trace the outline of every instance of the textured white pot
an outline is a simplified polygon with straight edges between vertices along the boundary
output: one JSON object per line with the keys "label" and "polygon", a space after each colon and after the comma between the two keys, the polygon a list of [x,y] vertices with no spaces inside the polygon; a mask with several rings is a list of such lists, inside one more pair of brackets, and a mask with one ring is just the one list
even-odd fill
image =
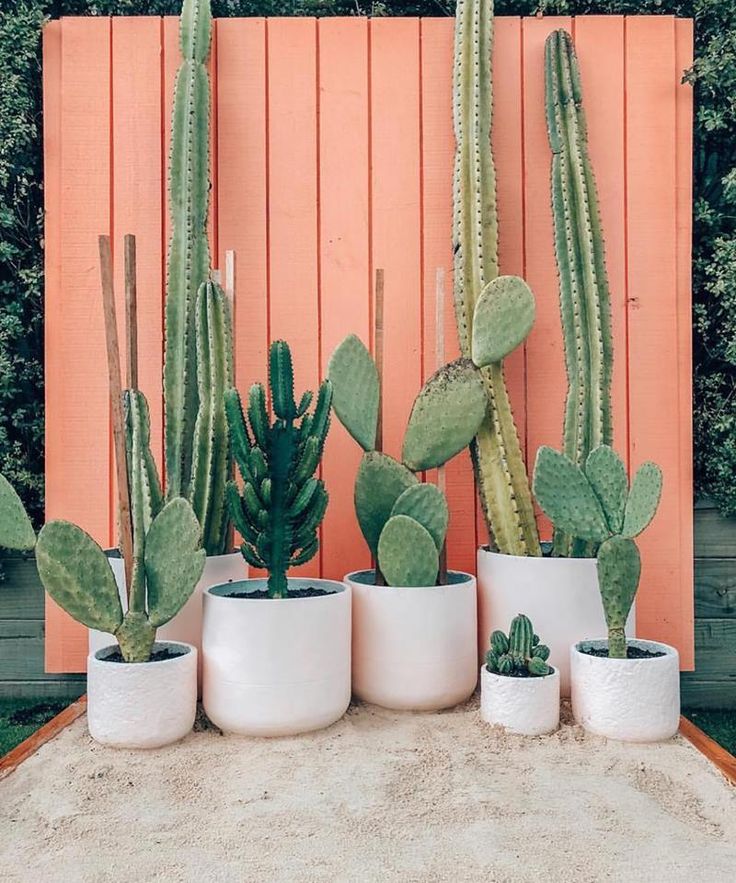
{"label": "textured white pot", "polygon": [[593,656],[580,652],[580,645],[607,647],[607,639],[591,639],[570,647],[572,686],[572,706],[575,720],[586,729],[596,734],[623,741],[648,742],[668,739],[676,733],[679,725],[680,697],[679,654],[673,647],[656,642],[636,639],[628,643],[641,648],[665,653],[662,657],[639,659],[614,659]]}
{"label": "textured white pot", "polygon": [[481,718],[490,724],[502,726],[510,732],[523,735],[534,736],[552,733],[558,729],[560,712],[560,677],[557,669],[545,676],[522,678],[510,677],[490,672],[484,663],[481,667],[481,701],[480,708]]}
{"label": "textured white pot", "polygon": [[156,748],[178,741],[190,731],[195,720],[197,696],[197,649],[188,644],[156,641],[154,651],[166,648],[183,651],[173,659],[140,663],[109,662],[105,658],[119,649],[115,643],[88,656],[87,690],[88,701],[87,712],[89,733],[96,741],[108,746],[119,748]]}
{"label": "textured white pot", "polygon": [[[240,580],[247,575],[247,565],[239,552],[207,557],[202,575],[190,598],[179,613],[169,622],[157,630],[157,639],[191,644],[199,650],[199,676],[201,680],[202,595],[209,586]],[[124,610],[127,610],[127,602],[123,561],[120,556],[108,557],[117,583]],[[90,628],[89,633],[89,652],[93,653],[115,642],[114,636]]]}
{"label": "textured white pot", "polygon": [[[570,645],[591,635],[605,633],[606,626],[597,577],[596,559],[524,557],[504,555],[481,548],[478,552],[478,587],[479,661],[483,664],[491,632],[497,629],[507,631],[513,617],[522,612],[529,617],[542,643],[550,647],[549,664],[559,670],[562,696],[570,696]],[[635,635],[635,621],[633,607],[625,628],[628,636]]]}
{"label": "textured white pot", "polygon": [[409,710],[436,710],[453,706],[469,697],[477,685],[477,620],[476,579],[469,574],[450,572],[451,585],[423,587],[397,587],[375,586],[373,570],[350,573],[346,578],[353,591],[353,692],[358,698],[390,709]]}
{"label": "textured white pot", "polygon": [[223,596],[232,591],[262,592],[267,582],[261,578],[210,587],[204,595],[203,638],[203,705],[210,720],[227,733],[257,736],[286,736],[323,728],[338,720],[347,709],[350,699],[351,596],[349,587],[340,582],[318,579],[289,579],[290,588],[314,587],[328,589],[331,594],[309,598],[261,599],[229,598]]}

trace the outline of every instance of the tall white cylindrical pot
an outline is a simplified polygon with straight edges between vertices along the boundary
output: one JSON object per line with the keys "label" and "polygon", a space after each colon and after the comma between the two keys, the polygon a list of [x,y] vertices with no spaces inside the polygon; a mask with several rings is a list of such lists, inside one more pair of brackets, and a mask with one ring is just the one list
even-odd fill
{"label": "tall white cylindrical pot", "polygon": [[353,693],[365,701],[392,709],[421,711],[448,708],[466,700],[473,692],[477,683],[477,614],[476,581],[472,575],[450,571],[448,585],[421,587],[390,587],[373,585],[374,571],[362,571],[349,574],[346,579],[353,589]]}
{"label": "tall white cylindrical pot", "polygon": [[87,716],[90,735],[101,744],[117,748],[157,748],[173,743],[184,737],[191,729],[195,720],[197,697],[197,649],[189,644],[157,641],[153,647],[153,652],[168,650],[177,655],[171,658],[141,663],[128,663],[108,660],[119,651],[117,643],[90,653],[88,659],[87,688]]}
{"label": "tall white cylindrical pot", "polygon": [[657,642],[638,639],[627,642],[632,646],[664,654],[656,657],[632,659],[613,659],[591,655],[580,651],[583,646],[607,647],[607,639],[594,639],[580,642],[570,648],[572,691],[572,707],[575,720],[586,729],[596,734],[621,741],[650,742],[667,740],[678,731],[680,712],[680,680],[678,651],[673,647]]}
{"label": "tall white cylindrical pot", "polygon": [[252,579],[208,588],[204,595],[203,638],[203,705],[208,718],[226,733],[255,736],[286,736],[323,728],[341,718],[350,702],[351,588],[340,582],[318,579],[289,579],[289,589],[315,588],[328,590],[328,594],[316,597],[273,599],[267,597],[249,598],[226,597],[233,591],[264,595],[266,580]]}
{"label": "tall white cylindrical pot", "polygon": [[512,733],[531,736],[550,734],[559,728],[560,706],[560,677],[557,668],[545,676],[523,678],[506,676],[491,672],[484,663],[480,671],[481,687],[480,715],[483,720],[494,725],[500,725]]}
{"label": "tall white cylindrical pot", "polygon": [[[526,557],[504,555],[481,548],[478,552],[478,591],[479,659],[482,664],[489,646],[490,633],[498,628],[507,632],[512,619],[521,612],[529,617],[542,643],[550,647],[549,664],[559,670],[562,696],[570,696],[570,646],[592,634],[606,633],[606,624],[598,583],[596,559],[574,558]],[[633,607],[625,628],[628,636],[635,635],[635,615]]]}

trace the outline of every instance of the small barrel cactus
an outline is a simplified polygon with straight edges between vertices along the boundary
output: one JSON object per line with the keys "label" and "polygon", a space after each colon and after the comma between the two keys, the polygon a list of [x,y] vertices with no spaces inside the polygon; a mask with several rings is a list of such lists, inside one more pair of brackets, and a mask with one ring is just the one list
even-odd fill
{"label": "small barrel cactus", "polygon": [[21,551],[29,551],[33,549],[36,539],[33,527],[21,500],[12,486],[4,476],[0,474],[0,548],[4,548]]}
{"label": "small barrel cactus", "polygon": [[639,467],[629,487],[624,463],[611,447],[602,445],[592,450],[582,468],[566,455],[544,446],[538,450],[534,473],[534,491],[540,506],[556,528],[597,548],[599,585],[608,629],[609,657],[626,658],[625,624],[638,588],[641,568],[639,552],[633,539],[646,528],[654,517],[661,497],[662,475],[660,468],[652,462],[646,462]]}
{"label": "small barrel cactus", "polygon": [[328,494],[321,479],[313,477],[320,463],[329,427],[332,392],[330,381],[324,381],[319,389],[314,410],[309,412],[313,394],[309,390],[303,394],[298,404],[294,401],[294,385],[291,353],[286,341],[274,341],[270,347],[269,379],[274,420],[270,421],[266,406],[266,393],[262,383],[251,386],[246,418],[237,390],[231,389],[226,393],[225,404],[231,439],[231,447],[243,481],[242,492],[232,480],[227,485],[228,504],[236,528],[243,538],[241,553],[250,566],[268,569],[268,592],[272,598],[288,597],[287,572],[289,568],[305,563],[315,556],[319,547],[318,530],[328,505]]}
{"label": "small barrel cactus", "polygon": [[539,637],[535,634],[530,618],[520,613],[512,620],[508,636],[501,630],[494,631],[490,638],[490,647],[486,655],[486,666],[490,672],[510,676],[523,677],[527,676],[536,677],[549,675],[553,670],[547,663],[550,653],[549,647],[540,643]]}

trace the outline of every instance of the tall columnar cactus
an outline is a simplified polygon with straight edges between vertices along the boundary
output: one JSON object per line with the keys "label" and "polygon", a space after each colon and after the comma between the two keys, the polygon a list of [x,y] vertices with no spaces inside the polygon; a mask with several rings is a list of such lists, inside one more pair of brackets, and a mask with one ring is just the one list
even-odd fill
{"label": "tall columnar cactus", "polygon": [[244,539],[240,550],[249,565],[268,570],[268,591],[272,598],[288,597],[287,570],[310,560],[319,551],[318,529],[327,508],[328,496],[322,480],[313,476],[320,462],[329,427],[332,390],[330,382],[325,380],[320,386],[314,411],[308,412],[312,399],[312,392],[305,392],[297,405],[294,399],[294,384],[291,354],[287,342],[277,340],[271,344],[269,362],[269,380],[274,420],[270,421],[266,406],[266,393],[262,383],[251,386],[246,419],[237,390],[231,388],[224,397],[233,453],[243,480],[242,493],[232,480],[227,486],[228,505],[236,528]]}
{"label": "tall columnar cactus", "polygon": [[629,488],[624,464],[611,447],[603,445],[592,450],[582,468],[565,454],[543,446],[538,452],[534,475],[534,491],[539,504],[556,528],[584,541],[598,545],[598,578],[608,630],[609,657],[626,658],[625,624],[635,597],[640,577],[640,557],[634,538],[648,526],[655,514],[661,497],[662,475],[658,465],[648,461],[639,467]]}
{"label": "tall columnar cactus", "polygon": [[0,473],[0,548],[4,548],[22,551],[30,551],[34,547],[36,539],[32,524],[18,495],[10,483]]}
{"label": "tall columnar cactus", "polygon": [[488,403],[488,416],[479,429],[471,450],[482,507],[497,547],[501,552],[519,555],[540,555],[541,551],[529,484],[503,372],[503,359],[524,340],[529,330],[522,321],[516,326],[514,310],[508,302],[506,285],[498,285],[498,236],[494,163],[491,150],[493,0],[458,0],[456,14],[454,80],[454,121],[456,148],[453,193],[454,298],[459,341],[463,356],[471,357],[474,315],[482,293],[492,294],[513,333],[508,344],[482,372]]}
{"label": "tall columnar cactus", "polygon": [[494,631],[490,637],[490,648],[486,655],[486,666],[490,672],[508,676],[543,676],[551,673],[552,669],[547,663],[550,653],[549,647],[540,643],[529,618],[520,613],[512,620],[508,636],[501,630]]}
{"label": "tall columnar cactus", "polygon": [[209,555],[226,551],[228,528],[225,506],[225,487],[229,474],[229,454],[226,422],[222,403],[224,391],[232,385],[232,337],[229,310],[223,291],[210,279],[210,258],[206,227],[209,193],[209,82],[206,68],[211,38],[210,0],[184,0],[180,26],[181,63],[176,80],[172,120],[170,173],[169,183],[172,236],[169,249],[165,319],[166,335],[164,375],[167,499],[183,496],[190,501],[202,526],[204,547]]}
{"label": "tall columnar cactus", "polygon": [[[597,191],[588,150],[586,121],[583,107],[580,73],[572,39],[565,30],[557,30],[547,38],[545,50],[547,128],[552,155],[551,184],[556,256],[559,276],[560,308],[563,328],[568,386],[564,423],[563,452],[582,467],[590,452],[600,445],[612,444],[611,394],[612,361],[611,308]],[[590,546],[559,529],[554,536],[554,554],[586,556],[594,553]]]}

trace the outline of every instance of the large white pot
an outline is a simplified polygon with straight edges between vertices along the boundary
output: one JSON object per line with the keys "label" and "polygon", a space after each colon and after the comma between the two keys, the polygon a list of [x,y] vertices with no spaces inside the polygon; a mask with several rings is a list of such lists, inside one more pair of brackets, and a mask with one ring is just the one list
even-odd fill
{"label": "large white pot", "polygon": [[[504,555],[481,548],[478,552],[478,591],[479,657],[482,664],[489,645],[490,634],[497,628],[507,632],[512,619],[520,613],[528,615],[542,643],[550,647],[549,664],[560,670],[561,695],[570,696],[570,646],[592,634],[606,633],[606,623],[599,591],[596,559],[573,558],[527,557]],[[635,635],[635,616],[633,608],[625,626],[628,637]]]}
{"label": "large white pot", "polygon": [[307,598],[257,599],[225,597],[232,591],[262,593],[267,585],[263,578],[210,587],[204,594],[203,636],[203,705],[209,719],[227,733],[258,736],[286,736],[323,728],[338,720],[348,708],[350,698],[351,595],[349,587],[340,582],[318,579],[289,579],[289,589],[314,587],[329,590],[327,595]]}
{"label": "large white pot", "polygon": [[349,574],[346,579],[353,589],[353,692],[358,698],[390,709],[409,710],[440,710],[460,703],[472,695],[477,683],[477,618],[476,579],[467,573],[449,572],[449,585],[420,587],[390,587],[373,585],[374,571],[362,571]]}
{"label": "large white pot", "polygon": [[485,664],[481,668],[481,694],[480,713],[483,720],[494,725],[500,725],[512,733],[531,736],[548,734],[558,730],[560,713],[560,677],[557,668],[545,676],[523,678],[506,676],[490,672]]}
{"label": "large white pot", "polygon": [[639,659],[612,659],[581,653],[580,646],[607,647],[607,639],[593,639],[580,642],[570,648],[572,687],[572,706],[575,720],[586,729],[596,734],[623,741],[646,742],[667,740],[678,731],[680,711],[680,690],[679,655],[675,648],[658,642],[636,639],[627,643],[640,648],[662,652],[663,656]]}
{"label": "large white pot", "polygon": [[157,748],[178,741],[190,731],[195,720],[197,697],[197,649],[189,644],[157,641],[152,648],[154,652],[165,649],[181,652],[175,658],[141,663],[108,662],[108,657],[120,649],[116,643],[90,654],[88,658],[87,693],[88,699],[87,712],[89,733],[97,742],[114,748]]}
{"label": "large white pot", "polygon": [[[200,651],[199,674],[201,680],[202,596],[206,589],[213,584],[221,584],[243,579],[247,574],[247,565],[239,552],[207,557],[202,576],[197,584],[193,593],[179,613],[169,622],[157,630],[157,639],[162,640],[189,643]],[[119,555],[107,553],[117,583],[123,609],[127,611],[127,601],[123,560]],[[89,633],[89,652],[93,653],[115,642],[114,636],[90,628]]]}

